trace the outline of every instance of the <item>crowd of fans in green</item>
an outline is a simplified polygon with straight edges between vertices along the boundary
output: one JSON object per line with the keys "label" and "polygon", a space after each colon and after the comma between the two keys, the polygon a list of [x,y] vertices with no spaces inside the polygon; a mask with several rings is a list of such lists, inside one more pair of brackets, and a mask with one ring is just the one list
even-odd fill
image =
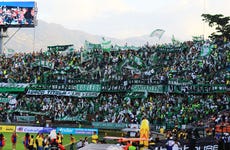
{"label": "crowd of fans in green", "polygon": [[[86,54],[89,59],[85,60],[82,57],[83,50],[74,52],[64,55],[60,52],[56,51],[25,53],[17,53],[11,57],[4,55],[0,55],[0,82],[29,83],[38,83],[51,84],[55,83],[68,84],[85,83],[83,84],[104,83],[119,83],[119,86],[127,87],[131,86],[129,80],[138,79],[144,84],[151,85],[157,84],[166,85],[174,81],[192,84],[222,84],[228,87],[230,83],[230,78],[229,74],[230,68],[230,42],[221,38],[214,41],[189,41],[177,44],[145,45],[137,50],[130,49],[105,52],[99,49],[95,49],[87,52]],[[53,96],[30,96],[25,94],[20,94],[17,98],[17,103],[12,107],[7,103],[1,103],[1,116],[7,115],[1,119],[15,122],[14,113],[5,115],[9,109],[16,109],[33,111],[38,112],[46,112],[51,119],[56,120],[66,117],[75,117],[80,121],[98,121],[120,123],[140,123],[142,116],[146,115],[151,124],[165,124],[176,125],[188,124],[194,122],[198,124],[203,125],[202,119],[211,115],[216,115],[223,110],[229,110],[230,100],[228,93],[190,94],[185,91],[181,94],[171,93],[147,93],[147,96],[138,98],[127,98],[125,92],[108,93],[101,93],[97,98],[86,98]],[[45,61],[54,64],[49,67],[41,67],[35,65],[37,61]],[[210,49],[210,53],[202,54],[203,47],[206,46],[206,51]]]}

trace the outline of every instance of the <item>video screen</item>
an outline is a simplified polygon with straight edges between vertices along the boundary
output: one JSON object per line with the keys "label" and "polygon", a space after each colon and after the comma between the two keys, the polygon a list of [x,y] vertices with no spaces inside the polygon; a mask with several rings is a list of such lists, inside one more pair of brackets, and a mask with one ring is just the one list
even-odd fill
{"label": "video screen", "polygon": [[0,2],[0,27],[34,27],[36,24],[36,13],[37,11],[36,2]]}

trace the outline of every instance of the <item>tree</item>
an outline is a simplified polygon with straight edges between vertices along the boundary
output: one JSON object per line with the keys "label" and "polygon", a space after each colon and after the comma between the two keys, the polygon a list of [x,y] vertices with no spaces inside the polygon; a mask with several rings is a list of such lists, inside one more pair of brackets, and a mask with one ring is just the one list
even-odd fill
{"label": "tree", "polygon": [[217,32],[213,32],[209,37],[212,39],[215,39],[221,37],[226,37],[229,41],[230,39],[230,23],[229,25],[230,18],[229,16],[225,17],[221,14],[217,14],[213,15],[209,14],[202,14],[203,19],[202,20],[208,23],[210,27],[215,27],[216,31]]}

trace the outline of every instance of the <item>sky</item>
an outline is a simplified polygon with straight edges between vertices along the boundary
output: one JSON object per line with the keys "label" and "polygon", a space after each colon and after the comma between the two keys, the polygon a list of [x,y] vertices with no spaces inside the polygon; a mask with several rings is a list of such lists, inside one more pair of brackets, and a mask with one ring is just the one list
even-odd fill
{"label": "sky", "polygon": [[[169,36],[174,35],[175,38],[187,40],[194,36],[203,35],[206,37],[212,32],[211,28],[205,23],[202,20],[201,14],[205,13],[214,14],[222,14],[225,16],[230,16],[230,0],[36,0],[38,9],[38,26],[39,24],[39,19],[50,23],[62,24],[65,28],[80,30],[92,34],[122,39],[130,37],[149,35],[154,29],[161,29],[165,30],[165,34]],[[12,0],[16,2],[20,0]]]}

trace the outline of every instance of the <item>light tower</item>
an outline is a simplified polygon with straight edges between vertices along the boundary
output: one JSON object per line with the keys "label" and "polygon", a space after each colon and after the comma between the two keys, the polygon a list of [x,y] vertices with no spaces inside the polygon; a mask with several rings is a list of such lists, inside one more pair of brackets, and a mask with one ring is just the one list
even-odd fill
{"label": "light tower", "polygon": [[7,30],[7,28],[3,27],[1,27],[0,30],[0,54],[4,53],[3,52],[3,48],[4,40],[3,39],[7,37],[8,37]]}

